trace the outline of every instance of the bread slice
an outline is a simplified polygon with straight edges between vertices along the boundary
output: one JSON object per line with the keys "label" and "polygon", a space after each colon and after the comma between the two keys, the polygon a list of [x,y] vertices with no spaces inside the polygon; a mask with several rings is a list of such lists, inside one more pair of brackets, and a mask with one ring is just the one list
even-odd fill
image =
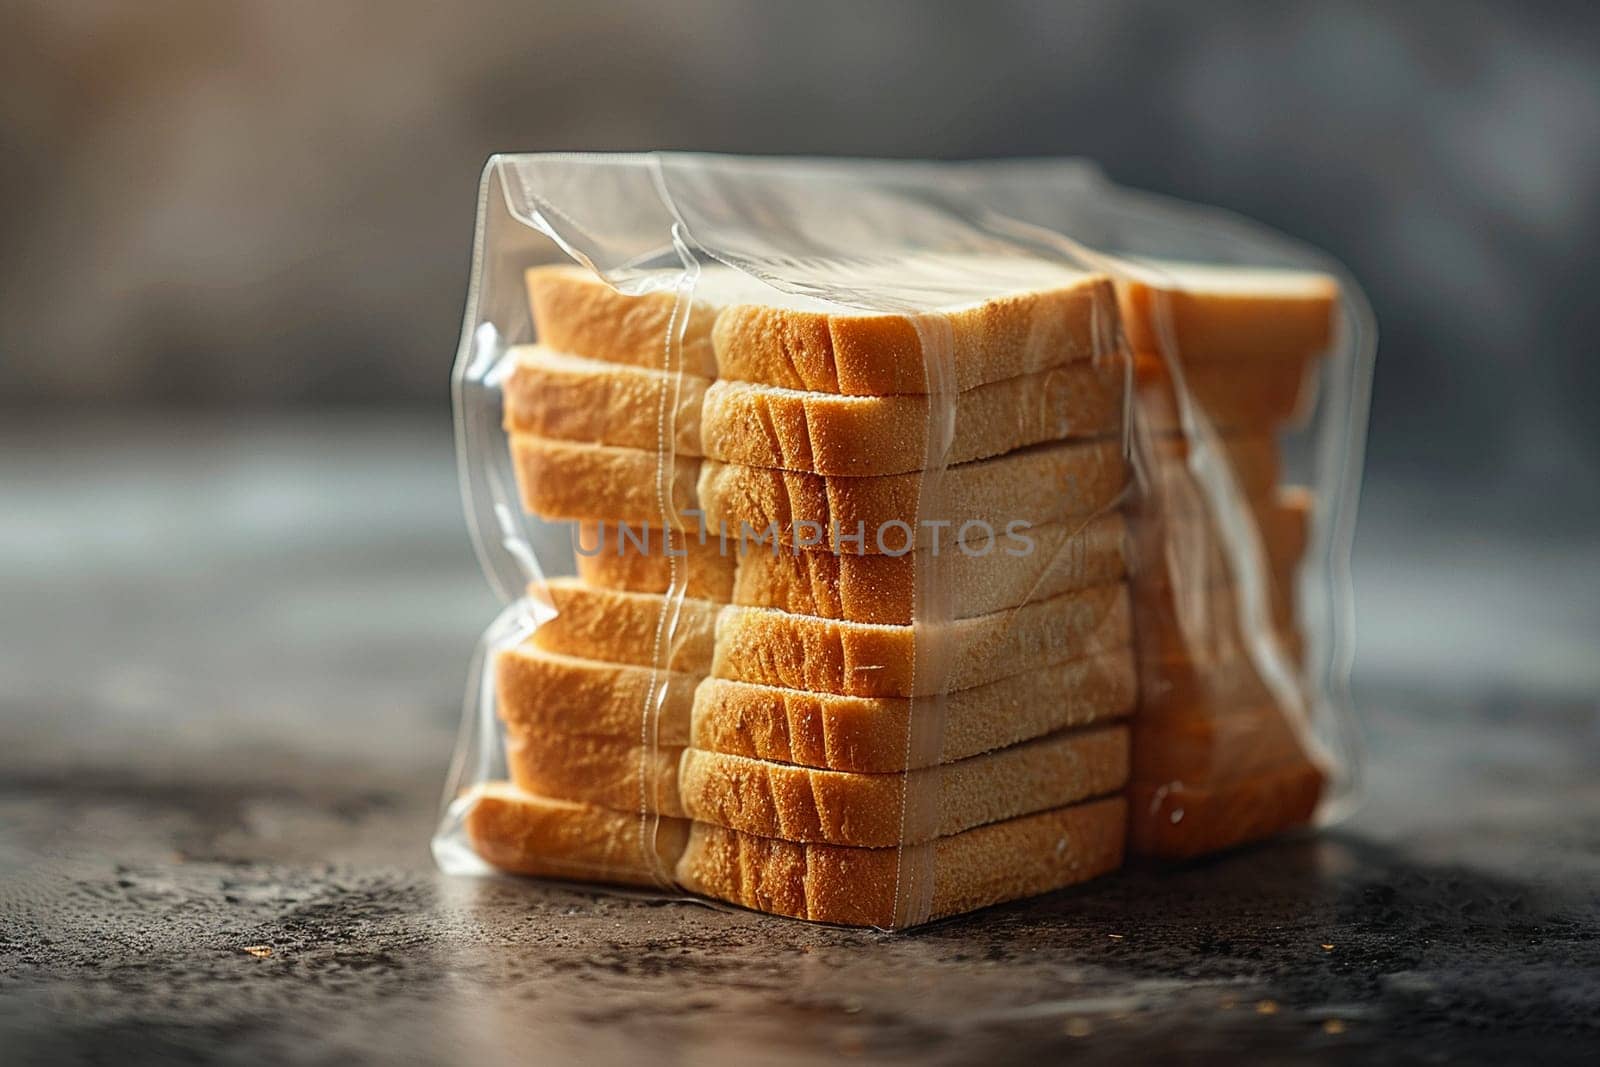
{"label": "bread slice", "polygon": [[1169,341],[1184,364],[1235,363],[1252,360],[1296,361],[1322,352],[1331,344],[1339,287],[1333,276],[1315,272],[1150,260],[1115,280],[1122,322],[1131,350],[1141,353],[1164,353]]}
{"label": "bread slice", "polygon": [[597,445],[515,433],[511,438],[512,459],[523,507],[528,513],[552,520],[604,520],[641,526],[675,520],[696,506],[696,481],[700,464],[695,458],[679,456],[669,461],[665,454],[653,450]]}
{"label": "bread slice", "polygon": [[[1221,462],[1230,473],[1240,494],[1250,501],[1271,500],[1280,476],[1281,461],[1279,447],[1271,434],[1247,433],[1243,434],[1219,434],[1215,440]],[[1157,492],[1173,484],[1192,485],[1198,477],[1194,466],[1200,445],[1185,436],[1164,434],[1152,438],[1150,448],[1153,470],[1146,471],[1147,476],[1155,479]]]}
{"label": "bread slice", "polygon": [[[1063,730],[1111,721],[1129,715],[1137,697],[1137,672],[1131,650],[1126,648],[1036,668],[983,686],[952,692],[939,704],[931,698],[857,697],[818,693],[719,679],[705,679],[695,692],[690,744],[703,750],[822,769],[880,774],[951,762]],[[943,716],[938,745],[925,752],[913,747],[912,728],[916,716]]]}
{"label": "bread slice", "polygon": [[613,524],[587,522],[578,529],[577,569],[586,584],[620,590],[663,593],[680,580],[685,596],[860,622],[909,624],[914,616],[918,573],[943,585],[954,617],[978,615],[1121,579],[1125,571],[1125,522],[1115,511],[1078,524],[1057,523],[1031,529],[1022,534],[969,540],[956,547],[941,545],[940,557],[926,549],[900,556],[836,554],[784,546],[778,551],[747,543],[742,554],[737,539],[709,535],[703,545],[695,535],[672,534],[674,557],[665,555],[666,538],[659,530],[623,532]]}
{"label": "bread slice", "polygon": [[863,849],[765,838],[707,824],[695,824],[676,870],[680,884],[693,892],[765,912],[821,922],[893,928],[944,917],[1077,884],[1112,871],[1122,864],[1127,804],[1118,796],[1001,821],[907,848]]}
{"label": "bread slice", "polygon": [[1104,726],[1059,733],[963,760],[901,774],[865,774],[802,767],[686,748],[678,777],[684,811],[693,819],[767,837],[865,847],[887,847],[921,842],[981,825],[1110,793],[1125,785],[1129,770],[1129,734],[1125,726]]}
{"label": "bread slice", "polygon": [[1324,775],[1310,762],[1295,762],[1270,772],[1216,786],[1192,786],[1181,783],[1135,783],[1129,790],[1129,850],[1139,855],[1171,859],[1185,859],[1260,840],[1311,822],[1324,787]]}
{"label": "bread slice", "polygon": [[[1131,523],[1129,565],[1133,581],[1141,587],[1171,587],[1173,574],[1183,574],[1185,583],[1204,581],[1212,585],[1234,581],[1232,566],[1223,551],[1223,531],[1209,509],[1203,505],[1196,509],[1169,504],[1164,514],[1153,517],[1147,509],[1138,509]],[[1313,499],[1310,490],[1297,486],[1280,486],[1268,497],[1251,500],[1251,513],[1263,553],[1266,572],[1275,586],[1275,595],[1292,595],[1296,571],[1303,559],[1309,539]]]}
{"label": "bread slice", "polygon": [[[717,460],[749,466],[811,472],[824,475],[871,476],[915,472],[930,465],[927,450],[930,401],[926,395],[852,396],[791,390],[748,382],[725,380],[714,383],[704,395],[704,455]],[[1094,438],[1118,433],[1122,425],[1129,374],[1125,360],[1110,356],[983,384],[953,396],[953,437],[943,456],[944,464],[957,464],[1004,454],[1029,445],[1071,438]]]}
{"label": "bread slice", "polygon": [[[716,377],[717,368],[710,338],[716,309],[702,302],[686,306],[680,314],[674,280],[663,275],[663,289],[642,295],[623,295],[584,267],[561,265],[533,267],[524,273],[536,334],[543,345],[558,351],[655,370],[681,372],[707,378]],[[668,338],[680,336],[676,351],[668,351]]]}
{"label": "bread slice", "polygon": [[[861,478],[825,477],[808,473],[705,462],[698,483],[698,498],[711,529],[775,531],[782,544],[825,547],[836,552],[899,554],[911,547],[932,547],[936,536],[945,541],[1006,531],[1012,524],[1043,525],[1091,516],[1112,508],[1125,491],[1127,476],[1120,443],[1111,439],[1035,446],[998,457],[949,467],[940,480],[937,505],[919,514],[924,476],[920,473]],[[935,520],[946,522],[943,528],[928,525]]]}
{"label": "bread slice", "polygon": [[768,301],[728,306],[719,313],[712,331],[721,376],[802,390],[864,396],[931,392],[927,362],[937,357],[924,347],[924,336],[947,348],[953,389],[960,390],[1082,360],[1113,350],[1114,297],[1104,276],[1019,260],[989,271],[986,264],[955,264],[959,272],[944,281],[949,309],[931,317],[923,332],[909,316],[861,313],[829,306],[780,306]]}
{"label": "bread slice", "polygon": [[508,433],[657,451],[670,444],[677,454],[689,457],[702,455],[702,412],[710,379],[606,362],[566,354],[542,346],[518,346],[511,349],[512,368],[503,385],[503,422]]}
{"label": "bread slice", "polygon": [[507,782],[488,782],[478,785],[469,796],[463,823],[469,843],[484,861],[504,871],[531,876],[645,886],[667,886],[687,844],[689,825],[685,820],[649,817],[526,793]]}
{"label": "bread slice", "polygon": [[526,272],[534,324],[542,343],[560,350],[613,362],[668,370],[666,338],[680,333],[676,363],[687,373],[764,383],[794,389],[864,396],[930,392],[922,333],[947,346],[955,389],[964,389],[1081,360],[1114,349],[1115,297],[1108,278],[1036,260],[969,257],[922,257],[911,263],[867,262],[853,264],[841,283],[932,308],[921,332],[912,316],[868,312],[777,290],[739,271],[715,265],[701,266],[693,288],[693,303],[680,310],[672,272],[662,272],[662,291],[626,297],[578,267],[539,267]]}
{"label": "bread slice", "polygon": [[869,697],[924,695],[978,686],[1042,665],[1125,647],[1132,639],[1128,592],[1120,583],[1099,586],[1004,611],[938,625],[886,626],[800,616],[770,609],[740,607],[591,588],[569,579],[550,579],[544,586],[558,614],[535,631],[531,639],[538,647],[568,655],[648,666],[782,687]]}
{"label": "bread slice", "polygon": [[624,530],[621,524],[586,519],[576,526],[574,551],[577,575],[586,585],[632,592],[665,593],[677,585],[685,597],[728,603],[733,599],[735,582],[742,559],[736,539],[723,540],[709,532],[703,544],[695,527],[684,531],[664,531],[658,526],[631,527]]}
{"label": "bread slice", "polygon": [[514,467],[524,509],[546,519],[606,520],[632,524],[661,524],[669,514],[693,532],[702,521],[691,509],[702,509],[707,531],[754,540],[771,537],[775,528],[782,543],[864,553],[896,554],[906,550],[915,531],[917,547],[931,547],[936,536],[943,540],[1003,533],[1011,523],[1040,525],[1093,515],[1112,506],[1127,485],[1120,443],[1106,440],[1036,446],[999,457],[950,467],[941,478],[943,498],[937,515],[917,513],[925,475],[918,473],[855,478],[732,465],[678,456],[670,460],[652,450],[587,444],[516,433],[511,439]]}
{"label": "bread slice", "polygon": [[[680,456],[707,456],[728,462],[837,475],[864,476],[912,472],[924,468],[930,403],[926,395],[857,397],[803,392],[746,382],[721,381],[569,355],[540,345],[513,347],[512,370],[504,382],[504,424],[508,432],[654,451],[670,443]],[[1070,438],[1092,438],[1116,433],[1122,425],[1128,376],[1126,361],[1108,357],[983,385],[952,397],[954,437],[943,461],[948,465],[997,455],[1037,443]]]}
{"label": "bread slice", "polygon": [[[495,659],[497,712],[509,731],[531,738],[565,735],[680,748],[690,743],[706,750],[829,769],[883,774],[960,759],[1062,730],[1121,718],[1131,713],[1137,693],[1137,670],[1129,647],[1033,669],[986,685],[951,693],[941,708],[928,698],[867,698],[807,692],[560,655],[526,642],[499,654]],[[910,732],[914,716],[942,715],[941,745],[928,753],[912,749]]]}
{"label": "bread slice", "polygon": [[1134,357],[1136,415],[1150,430],[1160,433],[1183,433],[1189,430],[1179,396],[1186,395],[1194,412],[1203,415],[1213,428],[1226,432],[1268,432],[1301,424],[1312,408],[1316,394],[1317,364],[1309,360],[1267,360],[1244,365],[1202,364],[1183,369],[1181,393],[1168,365],[1160,358],[1140,355]]}
{"label": "bread slice", "polygon": [[529,733],[509,728],[505,732],[506,760],[512,782],[525,792],[594,805],[612,810],[653,813],[677,817],[684,816],[679,787],[679,762],[683,747],[640,744],[638,740],[556,732]]}
{"label": "bread slice", "polygon": [[1310,757],[1283,710],[1272,704],[1243,708],[1197,707],[1191,715],[1137,716],[1133,724],[1133,751],[1132,778],[1141,784],[1182,783],[1191,786],[1220,786],[1247,779]]}
{"label": "bread slice", "polygon": [[563,655],[526,642],[498,653],[494,662],[497,713],[509,730],[533,738],[555,734],[620,739],[680,748],[688,744],[692,710],[702,676]]}

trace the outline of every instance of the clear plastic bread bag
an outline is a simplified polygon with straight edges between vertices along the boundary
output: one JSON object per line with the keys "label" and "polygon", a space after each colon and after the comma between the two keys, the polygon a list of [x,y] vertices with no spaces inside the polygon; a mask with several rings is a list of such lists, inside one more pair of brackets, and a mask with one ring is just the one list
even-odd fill
{"label": "clear plastic bread bag", "polygon": [[896,928],[1084,881],[1135,855],[1181,858],[1266,837],[1348,809],[1360,762],[1346,694],[1351,637],[1348,565],[1374,331],[1360,290],[1324,257],[1238,218],[1119,189],[1079,161],[944,164],[659,155],[494,157],[482,183],[467,312],[454,377],[458,454],[466,515],[485,574],[507,606],[481,639],[434,850],[440,866],[685,891],[781,915]]}

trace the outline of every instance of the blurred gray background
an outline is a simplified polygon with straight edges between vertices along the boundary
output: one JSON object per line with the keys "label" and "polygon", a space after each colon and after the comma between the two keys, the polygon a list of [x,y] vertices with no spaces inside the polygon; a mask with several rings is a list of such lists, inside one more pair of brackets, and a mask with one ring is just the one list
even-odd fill
{"label": "blurred gray background", "polygon": [[[473,572],[451,484],[446,385],[463,303],[478,171],[493,150],[664,149],[937,157],[1082,154],[1122,183],[1235,209],[1330,250],[1367,285],[1382,325],[1358,562],[1363,671],[1375,678],[1547,689],[1589,697],[1600,688],[1600,570],[1594,524],[1600,516],[1600,300],[1600,5],[1452,3],[532,3],[0,0],[0,421],[5,422],[3,552],[13,692],[63,686],[38,679],[40,636],[103,634],[125,666],[92,681],[99,698],[155,702],[193,682],[187,647],[207,640],[219,686],[243,652],[228,622],[243,612],[305,672],[324,629],[401,642],[416,675],[389,673],[397,700],[448,701],[472,634],[493,609]],[[170,639],[122,621],[181,606],[192,626]],[[93,610],[65,606],[61,591],[75,577]],[[364,677],[343,661],[329,677]]]}

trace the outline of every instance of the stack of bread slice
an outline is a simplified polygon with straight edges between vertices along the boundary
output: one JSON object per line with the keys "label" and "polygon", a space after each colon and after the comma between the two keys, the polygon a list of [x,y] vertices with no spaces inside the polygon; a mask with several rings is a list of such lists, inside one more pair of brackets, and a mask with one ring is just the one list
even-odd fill
{"label": "stack of bread slice", "polygon": [[1281,485],[1278,434],[1301,421],[1312,403],[1318,360],[1329,346],[1338,291],[1335,279],[1318,273],[1164,264],[1150,275],[1118,279],[1123,327],[1135,362],[1137,419],[1152,460],[1139,504],[1131,510],[1133,587],[1142,676],[1130,800],[1130,850],[1165,857],[1193,856],[1272,835],[1310,820],[1324,788],[1324,774],[1305,730],[1304,642],[1296,621],[1295,574],[1306,548],[1314,501],[1308,488]]}
{"label": "stack of bread slice", "polygon": [[511,781],[480,786],[465,825],[478,854],[507,871],[678,887],[767,912],[840,923],[898,927],[1076,883],[1118,867],[1125,846],[1131,715],[1138,686],[1121,509],[1130,477],[1122,436],[1129,368],[1115,346],[1116,296],[1108,277],[1034,265],[926,317],[863,313],[777,292],[723,267],[704,270],[687,305],[671,291],[626,297],[577,267],[534,268],[526,275],[538,345],[518,349],[504,386],[505,416],[523,508],[574,525],[577,576],[543,584],[555,615],[493,665]]}

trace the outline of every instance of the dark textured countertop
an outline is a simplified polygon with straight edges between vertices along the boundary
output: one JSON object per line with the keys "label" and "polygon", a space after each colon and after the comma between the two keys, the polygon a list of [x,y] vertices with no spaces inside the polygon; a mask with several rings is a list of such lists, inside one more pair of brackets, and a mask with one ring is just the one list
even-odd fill
{"label": "dark textured countertop", "polygon": [[[281,1062],[773,1062],[840,1056],[907,1062],[1130,1059],[1571,1060],[1600,1048],[1600,737],[1593,694],[1579,682],[1536,688],[1435,665],[1438,642],[1419,629],[1412,673],[1404,650],[1376,650],[1358,691],[1373,749],[1368,803],[1340,829],[1168,870],[1135,869],[1082,888],[897,935],[822,928],[730,910],[508,880],[456,880],[436,874],[425,850],[455,730],[466,657],[494,607],[477,578],[455,508],[446,427],[436,421],[308,419],[5,429],[0,467],[8,499],[0,529],[0,1060],[9,1063],[190,1061]],[[1373,569],[1398,591],[1362,607],[1379,637],[1407,633],[1424,578],[1369,543]],[[1446,566],[1440,596],[1466,596]]]}

